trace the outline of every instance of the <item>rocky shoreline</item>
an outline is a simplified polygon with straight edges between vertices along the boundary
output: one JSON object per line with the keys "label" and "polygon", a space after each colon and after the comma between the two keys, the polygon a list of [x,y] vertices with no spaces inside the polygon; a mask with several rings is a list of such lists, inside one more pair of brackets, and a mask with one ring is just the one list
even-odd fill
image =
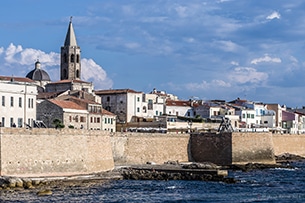
{"label": "rocky shoreline", "polygon": [[216,181],[230,184],[240,182],[237,179],[228,177],[228,170],[241,170],[245,172],[253,170],[261,170],[271,168],[292,168],[288,163],[299,161],[305,161],[305,157],[289,154],[284,154],[276,157],[277,164],[266,164],[250,163],[243,165],[219,166],[212,163],[195,163],[191,162],[187,163],[180,163],[176,161],[169,161],[163,164],[159,165],[150,162],[144,165],[128,166],[123,166],[117,167],[112,171],[87,175],[83,175],[66,177],[48,177],[30,178],[8,177],[0,176],[0,195],[4,193],[26,190],[34,192],[38,195],[52,195],[52,189],[61,189],[69,187],[87,186],[90,187],[90,185],[105,183],[112,180],[160,180],[164,181],[173,180],[187,180],[210,181]]}

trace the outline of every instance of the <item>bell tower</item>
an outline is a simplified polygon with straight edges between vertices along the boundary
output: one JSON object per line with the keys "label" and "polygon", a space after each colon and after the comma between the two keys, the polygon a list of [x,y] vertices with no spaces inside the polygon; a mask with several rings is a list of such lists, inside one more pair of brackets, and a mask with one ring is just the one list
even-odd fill
{"label": "bell tower", "polygon": [[74,30],[72,24],[72,18],[71,16],[69,25],[64,44],[65,45],[61,47],[61,59],[60,72],[60,76],[61,80],[80,80],[81,76],[81,60],[80,55],[81,51],[79,46],[77,44]]}

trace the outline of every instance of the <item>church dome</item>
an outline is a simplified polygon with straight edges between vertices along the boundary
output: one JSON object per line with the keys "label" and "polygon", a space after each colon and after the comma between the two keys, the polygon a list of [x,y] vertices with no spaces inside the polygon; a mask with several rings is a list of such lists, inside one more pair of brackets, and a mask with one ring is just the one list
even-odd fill
{"label": "church dome", "polygon": [[27,74],[26,77],[35,81],[51,81],[49,76],[48,73],[40,68],[40,63],[38,60],[35,64],[35,69],[34,69]]}

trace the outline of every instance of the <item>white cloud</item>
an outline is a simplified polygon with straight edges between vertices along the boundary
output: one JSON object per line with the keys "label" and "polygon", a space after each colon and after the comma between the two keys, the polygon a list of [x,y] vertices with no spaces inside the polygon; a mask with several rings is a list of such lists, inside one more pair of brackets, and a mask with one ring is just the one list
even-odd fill
{"label": "white cloud", "polygon": [[231,61],[231,65],[238,66],[239,66],[239,63],[235,61]]}
{"label": "white cloud", "polygon": [[266,17],[266,19],[270,20],[275,19],[280,19],[281,17],[280,13],[279,13],[275,11],[273,13]]}
{"label": "white cloud", "polygon": [[186,89],[194,91],[201,90],[205,90],[213,88],[222,87],[231,87],[231,84],[229,83],[224,82],[226,81],[220,80],[212,80],[210,83],[206,81],[202,81],[201,83],[190,83],[186,84]]}
{"label": "white cloud", "polygon": [[231,41],[226,41],[220,40],[222,41],[215,41],[214,43],[218,48],[223,50],[227,52],[235,52],[239,50],[240,48],[240,46],[235,43]]}
{"label": "white cloud", "polygon": [[237,67],[228,75],[229,79],[233,82],[242,84],[245,83],[261,83],[267,80],[268,78],[268,74],[263,72],[259,72],[255,69],[250,67]]}
{"label": "white cloud", "polygon": [[[29,48],[24,48],[20,45],[15,46],[12,42],[5,50],[2,46],[0,49],[0,64],[4,64],[0,68],[1,75],[13,75],[23,77],[31,70],[34,68],[35,62],[38,58],[41,63],[43,69],[49,73],[51,79],[55,81],[59,80],[60,54],[54,52],[46,53],[40,50]],[[89,82],[93,82],[94,86],[101,89],[103,88],[107,89],[111,88],[113,84],[112,80],[107,77],[105,70],[91,59],[87,59],[83,58],[81,62],[82,64],[82,79]]]}
{"label": "white cloud", "polygon": [[257,64],[263,62],[267,62],[280,63],[282,62],[280,58],[272,58],[268,55],[265,55],[264,57],[253,59],[251,62],[251,64]]}
{"label": "white cloud", "polygon": [[106,72],[101,66],[97,64],[91,59],[83,59],[81,60],[82,70],[82,78],[86,81],[93,82],[95,88],[100,89],[107,89],[111,88],[113,84],[112,80],[108,78]]}

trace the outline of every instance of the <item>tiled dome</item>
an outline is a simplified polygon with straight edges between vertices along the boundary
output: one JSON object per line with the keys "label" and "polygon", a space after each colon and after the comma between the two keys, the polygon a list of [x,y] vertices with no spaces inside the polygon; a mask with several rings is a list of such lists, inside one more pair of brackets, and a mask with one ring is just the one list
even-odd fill
{"label": "tiled dome", "polygon": [[35,81],[51,81],[49,76],[48,73],[40,68],[40,63],[38,60],[35,64],[35,69],[29,72],[26,76],[26,77],[31,79]]}

